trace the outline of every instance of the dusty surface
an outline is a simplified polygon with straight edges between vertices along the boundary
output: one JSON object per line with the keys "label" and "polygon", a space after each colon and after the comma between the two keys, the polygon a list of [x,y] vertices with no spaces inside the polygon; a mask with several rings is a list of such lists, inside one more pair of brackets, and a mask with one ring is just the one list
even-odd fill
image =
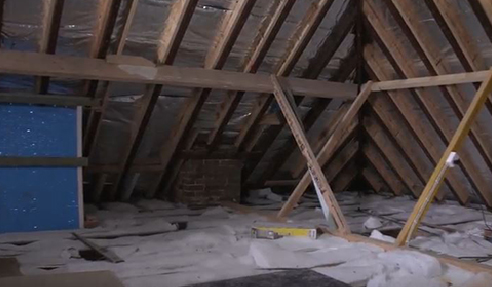
{"label": "dusty surface", "polygon": [[[88,249],[67,231],[23,234],[0,234],[0,257],[17,257],[23,274],[38,274],[106,270],[112,270],[125,286],[177,286],[265,273],[292,268],[309,268],[348,283],[372,286],[405,286],[482,286],[469,284],[492,279],[484,274],[476,275],[460,269],[440,264],[435,258],[416,252],[402,251],[386,252],[373,245],[362,243],[352,243],[340,238],[322,234],[317,240],[306,238],[283,238],[275,240],[252,239],[249,232],[253,223],[265,220],[257,215],[238,214],[226,208],[214,207],[203,210],[190,210],[183,206],[154,200],[141,201],[136,204],[113,203],[106,206],[101,210],[88,206],[101,222],[100,228],[78,232],[100,245],[107,247],[126,261],[116,264],[104,261],[89,261],[79,257],[79,250]],[[434,205],[425,222],[432,223],[434,228],[425,227],[432,234],[414,239],[411,244],[426,249],[458,256],[486,256],[492,254],[492,244],[481,237],[484,225],[482,212],[451,203],[443,205]],[[407,217],[414,203],[407,198],[384,198],[380,196],[365,196],[361,198],[354,194],[343,194],[338,197],[353,231],[370,233],[374,227],[382,231],[399,227],[399,221]],[[325,220],[314,198],[306,197],[291,217],[293,221],[305,224],[324,224]],[[258,205],[254,209],[269,210],[278,209],[280,198],[271,195],[266,198],[249,198]],[[172,222],[188,221],[187,229],[178,231]],[[383,236],[374,230],[375,237]],[[492,223],[492,215],[485,215]]]}

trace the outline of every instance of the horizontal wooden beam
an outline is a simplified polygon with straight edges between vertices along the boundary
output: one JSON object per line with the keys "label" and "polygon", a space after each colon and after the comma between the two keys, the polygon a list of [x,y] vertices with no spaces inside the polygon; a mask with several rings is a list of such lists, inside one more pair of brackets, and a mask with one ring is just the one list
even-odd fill
{"label": "horizontal wooden beam", "polygon": [[64,95],[48,95],[28,94],[0,93],[0,103],[27,104],[45,105],[62,106],[76,106],[97,107],[101,105],[101,100],[87,97],[83,97]]}
{"label": "horizontal wooden beam", "polygon": [[78,157],[28,157],[4,156],[0,156],[0,167],[8,167],[31,166],[87,166],[88,161],[87,158],[82,157],[76,158]]}
{"label": "horizontal wooden beam", "polygon": [[[190,68],[165,65],[157,67],[142,66],[133,64],[113,64],[103,60],[78,57],[47,55],[8,50],[1,50],[0,55],[0,73],[68,78],[152,84],[159,84],[171,86],[208,88],[237,90],[250,92],[265,93],[268,97],[274,90],[268,74],[254,74],[198,68]],[[357,91],[357,86],[353,84],[295,78],[280,78],[280,80],[290,86],[294,94],[301,96],[325,98],[355,98]]]}
{"label": "horizontal wooden beam", "polygon": [[412,78],[399,80],[391,80],[387,81],[375,82],[372,88],[373,92],[388,90],[403,89],[416,88],[429,87],[450,85],[483,82],[486,78],[489,72],[490,71],[479,71],[477,72],[473,72],[452,74],[435,76],[423,77]]}

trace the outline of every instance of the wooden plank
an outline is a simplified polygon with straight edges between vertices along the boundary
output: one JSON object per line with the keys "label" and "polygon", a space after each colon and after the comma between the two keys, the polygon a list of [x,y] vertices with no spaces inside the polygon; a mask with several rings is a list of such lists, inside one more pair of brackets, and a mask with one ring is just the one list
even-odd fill
{"label": "wooden plank", "polygon": [[403,89],[418,88],[439,86],[448,85],[464,84],[469,83],[476,83],[484,81],[487,75],[488,71],[479,71],[475,72],[459,73],[451,74],[434,76],[420,77],[416,77],[407,79],[397,80],[387,80],[374,83],[373,90],[375,92],[379,91],[394,90]]}
{"label": "wooden plank", "polygon": [[[414,130],[411,124],[400,111],[398,107],[393,102],[389,95],[381,95],[370,98],[369,102],[374,112],[373,117],[377,116],[384,127],[402,150],[406,161],[412,165],[414,170],[418,172],[420,175],[422,182],[426,182],[429,177],[431,176],[433,168],[436,162],[421,140],[421,136],[416,133],[420,130]],[[438,199],[442,200],[444,196],[451,193],[451,187],[448,181],[447,183],[438,194]]]}
{"label": "wooden plank", "polygon": [[[371,27],[376,31],[375,37],[383,51],[383,57],[389,60],[393,68],[402,77],[416,77],[419,73],[416,68],[407,61],[407,56],[409,52],[401,43],[396,36],[390,30],[386,29],[385,22],[376,11],[373,1],[367,1],[363,8]],[[424,117],[420,116],[419,120],[422,124],[427,119],[430,125],[433,126],[437,136],[432,137],[433,145],[435,146],[436,140],[440,138],[445,146],[451,138],[455,128],[449,118],[445,117],[442,107],[443,106],[442,99],[431,94],[429,90],[423,89],[415,89],[412,93],[415,100],[414,109],[409,114],[423,113]],[[467,145],[467,148],[462,151],[461,157],[465,167],[462,171],[469,180],[470,183],[477,186],[479,190],[486,190],[487,183],[484,178],[478,171],[477,163],[473,161],[473,156],[478,153],[473,146]],[[462,188],[454,188],[461,202],[465,202],[469,196],[468,192],[472,190],[461,183]],[[434,154],[437,160],[442,152],[438,152]],[[381,78],[384,79],[390,79],[391,77]]]}
{"label": "wooden plank", "polygon": [[[47,54],[55,54],[56,50],[58,36],[64,3],[64,0],[43,0],[42,15],[42,34],[39,41],[38,46],[38,53]],[[39,94],[46,94],[48,91],[49,81],[49,77],[37,77],[35,84],[35,92]]]}
{"label": "wooden plank", "polygon": [[332,183],[334,192],[342,192],[347,190],[347,189],[353,181],[357,177],[358,173],[358,168],[355,161],[351,161],[349,164],[344,167],[333,181]]}
{"label": "wooden plank", "polygon": [[[4,10],[4,8],[5,0],[0,0],[0,32],[2,31],[3,27]],[[0,42],[0,48],[1,46],[1,40]],[[1,36],[1,32],[0,34]]]}
{"label": "wooden plank", "polygon": [[92,193],[93,195],[93,200],[97,203],[100,199],[103,193],[104,189],[108,176],[108,174],[104,173],[102,174],[100,174],[96,175],[97,179],[96,179],[94,188]]}
{"label": "wooden plank", "polygon": [[[87,86],[88,91],[88,96],[95,94],[95,98],[101,99],[102,102],[101,109],[92,109],[89,114],[87,122],[85,127],[83,141],[83,154],[89,157],[91,155],[99,137],[101,120],[105,115],[106,108],[108,104],[111,84],[107,81],[98,84],[99,90],[93,91],[88,89],[98,89],[94,82],[88,85],[94,85],[91,87]],[[106,61],[109,63],[113,62],[113,64],[126,64],[126,62],[116,62],[122,59],[121,56],[128,32],[133,21],[137,6],[138,0],[129,0],[126,5],[120,18],[120,20],[124,23],[122,31],[117,31],[118,34],[116,42],[117,47],[115,56],[110,55],[106,57]],[[131,64],[137,61],[129,59],[129,56],[124,58]],[[141,62],[141,58],[139,56],[137,60]]]}
{"label": "wooden plank", "polygon": [[[439,136],[428,121],[425,116],[420,110],[414,100],[404,91],[400,90],[396,91],[389,91],[388,93],[392,102],[407,121],[417,137],[416,138],[422,143],[422,147],[425,152],[429,154],[430,158],[437,163],[440,156],[445,149],[445,145],[440,139],[438,142]],[[379,60],[384,59],[384,55],[372,45],[367,45],[364,52],[368,67],[378,79],[386,79],[390,78],[390,72],[385,70]],[[468,193],[469,185],[466,184],[467,180],[460,168],[453,171],[453,176],[449,178],[451,190],[457,194],[461,195],[456,197],[464,203],[467,202],[469,197]],[[462,190],[459,193],[455,190]],[[410,152],[409,156],[413,155]]]}
{"label": "wooden plank", "polygon": [[[320,0],[322,1],[313,2],[301,22],[297,27],[296,30],[290,40],[290,44],[275,73],[278,76],[284,77],[289,75],[302,54],[304,49],[310,41],[314,33],[325,16],[332,4],[334,0]],[[271,96],[263,95],[263,97],[258,100],[249,118],[242,128],[238,135],[234,144],[238,150],[242,150],[244,145],[258,123],[273,100]],[[300,95],[290,86],[292,90],[293,94]]]}
{"label": "wooden plank", "polygon": [[[305,156],[308,163],[308,168],[314,183],[319,189],[323,197],[338,228],[339,232],[343,233],[350,233],[350,229],[346,222],[341,210],[330,186],[322,170],[317,158],[314,154],[310,147],[299,120],[295,114],[292,106],[286,97],[280,84],[275,76],[272,76],[272,81],[275,87],[274,96],[286,120],[289,125],[291,130],[294,135],[302,153]],[[368,83],[369,88],[363,89],[366,91],[370,91],[370,83]]]}
{"label": "wooden plank", "polygon": [[[163,164],[163,171],[158,175],[157,179],[147,193],[147,197],[152,197],[161,190],[165,193],[170,190],[178,173],[183,161],[179,159],[176,162],[176,155],[177,151],[181,150],[188,134],[191,130],[201,108],[210,94],[212,89],[194,89],[192,95],[178,115],[178,120],[171,133],[171,136],[161,149],[161,160]],[[205,59],[204,65],[205,69],[212,70],[221,70],[230,52],[256,1],[257,0],[242,0],[235,3],[234,8],[224,15],[219,29],[216,34],[216,38]],[[164,179],[166,172],[170,173],[164,186]],[[173,167],[173,171],[166,170],[172,162]]]}
{"label": "wooden plank", "polygon": [[474,13],[484,29],[484,30],[490,41],[492,41],[492,4],[490,1],[486,0],[468,0],[468,2]]}
{"label": "wooden plank", "polygon": [[394,170],[390,165],[388,161],[382,156],[381,151],[376,148],[374,144],[370,143],[365,146],[363,151],[368,160],[371,162],[378,172],[384,179],[387,183],[391,191],[396,195],[404,195],[409,193],[409,191],[402,179]]}
{"label": "wooden plank", "polygon": [[363,168],[361,174],[371,186],[372,187],[374,192],[376,193],[380,193],[384,191],[389,191],[389,189],[386,185],[386,184],[377,171],[376,171],[372,165]]}
{"label": "wooden plank", "polygon": [[[492,91],[492,69],[488,80],[484,82],[478,91],[469,107],[456,132],[440,160],[420,197],[403,229],[399,233],[396,243],[398,245],[403,245],[407,244],[422,219],[428,210],[437,190],[443,181],[448,169],[445,170],[446,162],[452,152],[459,152],[468,134],[472,123],[488,98]],[[490,204],[491,195],[485,200]]]}
{"label": "wooden plank", "polygon": [[406,160],[404,155],[400,152],[390,139],[390,135],[386,134],[383,128],[374,121],[370,117],[366,117],[363,125],[366,131],[366,135],[384,156],[390,164],[416,198],[420,195],[424,187],[423,182],[415,172]]}
{"label": "wooden plank", "polygon": [[444,0],[424,0],[434,17],[442,17],[446,23],[447,27],[454,37],[458,44],[472,70],[478,71],[487,69],[486,63],[481,54],[481,52],[471,34],[466,28],[465,22],[458,6],[452,2]]}
{"label": "wooden plank", "polygon": [[[111,35],[115,26],[121,1],[122,0],[100,0],[98,4],[96,15],[96,25],[94,25],[93,37],[91,37],[92,42],[89,51],[89,58],[102,59],[106,56],[111,40]],[[94,97],[96,93],[99,81],[93,80],[91,81],[85,81],[84,86],[84,94],[90,97]]]}
{"label": "wooden plank", "polygon": [[76,158],[78,157],[28,157],[4,156],[0,156],[0,166],[5,167],[16,167],[39,166],[87,166],[87,158],[82,157]]}
{"label": "wooden plank", "polygon": [[62,96],[56,95],[47,95],[25,94],[16,94],[0,93],[0,103],[28,104],[42,105],[65,106],[77,106],[94,107],[98,107],[101,105],[100,100],[90,98],[86,97],[81,97],[66,95]]}
{"label": "wooden plank", "polygon": [[7,287],[26,287],[39,286],[62,287],[68,286],[75,287],[85,287],[89,286],[94,287],[124,287],[120,280],[110,271],[87,271],[84,272],[52,274],[36,275],[29,275],[10,277],[0,278],[0,286]]}
{"label": "wooden plank", "polygon": [[124,19],[124,23],[123,28],[117,38],[117,47],[115,53],[117,55],[122,55],[128,35],[136,13],[138,5],[139,0],[128,0],[123,14],[122,19]]}
{"label": "wooden plank", "polygon": [[113,263],[120,263],[125,261],[122,259],[113,252],[104,248],[90,240],[74,232],[72,233],[75,238],[79,240],[83,243],[88,247],[100,254],[100,255],[108,260]]}
{"label": "wooden plank", "polygon": [[[268,18],[264,20],[265,24],[261,27],[252,46],[253,50],[243,68],[243,73],[256,73],[281,27],[295,2],[295,0],[276,0],[272,6],[274,9],[273,13],[269,14]],[[212,151],[218,145],[221,135],[224,129],[242,98],[245,92],[235,91],[229,91],[226,97],[220,106],[217,112],[218,116],[214,124],[214,128],[210,134],[207,143]]]}
{"label": "wooden plank", "polygon": [[[318,154],[317,161],[322,164],[327,161],[327,159],[331,157],[340,143],[342,137],[347,131],[347,129],[352,121],[356,116],[362,106],[367,100],[371,93],[372,82],[368,82],[364,87],[340,122],[330,138]],[[302,178],[299,184],[291,195],[278,214],[278,217],[285,217],[292,211],[295,205],[303,194],[310,183],[310,176],[307,171]]]}
{"label": "wooden plank", "polygon": [[[353,139],[345,145],[336,155],[333,160],[328,163],[325,168],[324,172],[328,182],[333,182],[337,177],[343,171],[346,166],[353,158],[359,149],[359,143],[354,139]],[[337,191],[335,188],[332,190]]]}
{"label": "wooden plank", "polygon": [[[153,68],[149,67],[120,64],[116,65],[108,63],[104,60],[68,56],[46,55],[10,50],[0,50],[0,72],[6,74],[32,75],[80,79],[89,79],[109,81],[158,84],[181,87],[196,87],[240,90],[261,93],[273,93],[273,86],[267,74],[249,74],[237,72],[203,69],[205,68],[191,68],[170,66],[166,65]],[[353,84],[295,78],[281,78],[291,87],[294,94],[301,96],[349,99],[353,98],[358,87]]]}
{"label": "wooden plank", "polygon": [[[429,71],[430,75],[447,74],[452,70],[446,61],[442,60],[440,48],[435,45],[433,36],[426,31],[428,31],[422,22],[416,20],[419,14],[413,2],[401,1],[397,1],[385,0],[390,12],[403,30],[405,34],[410,39],[413,46]],[[478,120],[473,124],[470,136],[471,140],[488,165],[490,170],[492,167],[492,144],[483,136],[489,128],[483,124],[488,121],[482,117],[482,121]],[[460,121],[469,104],[468,97],[459,90],[456,86],[448,86],[439,88]],[[469,1],[477,3],[476,1]]]}

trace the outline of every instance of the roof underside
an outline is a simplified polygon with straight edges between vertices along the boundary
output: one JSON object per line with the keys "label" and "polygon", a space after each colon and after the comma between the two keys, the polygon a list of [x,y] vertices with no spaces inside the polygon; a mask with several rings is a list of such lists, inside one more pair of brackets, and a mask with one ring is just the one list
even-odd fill
{"label": "roof underside", "polygon": [[[325,0],[225,1],[203,0],[2,0],[1,48],[51,54],[104,59],[108,55],[143,57],[156,64],[267,74],[344,82],[378,81],[474,71],[487,70],[492,62],[492,2],[485,0]],[[134,195],[165,195],[172,185],[182,163],[188,158],[239,158],[245,160],[243,179],[246,187],[294,183],[304,174],[305,164],[272,96],[205,88],[175,88],[161,85],[79,80],[28,76],[1,75],[0,86],[4,91],[87,96],[104,99],[102,107],[85,110],[84,155],[89,157],[89,165],[86,169],[86,197],[96,200],[129,198]],[[344,190],[356,181],[365,181],[376,191],[388,190],[398,194],[419,195],[478,88],[472,83],[457,86],[395,91],[373,94],[333,157],[321,163],[335,191]],[[442,187],[439,198],[455,195],[460,202],[467,203],[471,198],[482,199],[492,207],[492,125],[492,102],[488,101],[460,154],[461,162]],[[304,126],[314,151],[319,151],[350,104],[339,99],[295,97]]]}

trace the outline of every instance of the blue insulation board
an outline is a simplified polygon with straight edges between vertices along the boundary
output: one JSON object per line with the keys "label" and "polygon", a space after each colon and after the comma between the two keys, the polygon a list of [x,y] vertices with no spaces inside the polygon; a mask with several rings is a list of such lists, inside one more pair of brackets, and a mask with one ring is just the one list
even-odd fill
{"label": "blue insulation board", "polygon": [[[78,167],[0,167],[0,233],[50,230],[75,229],[79,227],[78,194]],[[77,110],[72,108],[0,104],[0,156],[42,156],[65,157],[77,157]]]}

